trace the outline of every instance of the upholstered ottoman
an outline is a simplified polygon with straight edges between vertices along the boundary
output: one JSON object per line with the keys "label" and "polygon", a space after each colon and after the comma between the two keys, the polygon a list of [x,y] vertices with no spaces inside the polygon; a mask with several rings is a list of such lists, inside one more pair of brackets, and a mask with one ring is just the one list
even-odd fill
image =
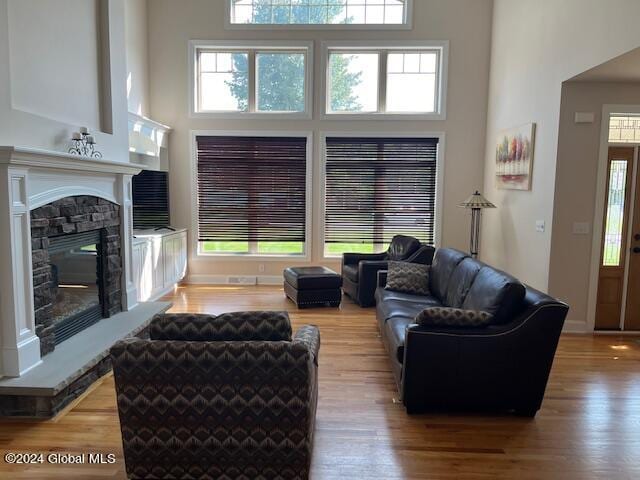
{"label": "upholstered ottoman", "polygon": [[316,306],[325,306],[338,307],[341,302],[341,289],[342,281],[341,276],[332,270],[325,267],[317,267],[289,267],[284,270],[284,290],[288,298],[290,299],[300,308]]}

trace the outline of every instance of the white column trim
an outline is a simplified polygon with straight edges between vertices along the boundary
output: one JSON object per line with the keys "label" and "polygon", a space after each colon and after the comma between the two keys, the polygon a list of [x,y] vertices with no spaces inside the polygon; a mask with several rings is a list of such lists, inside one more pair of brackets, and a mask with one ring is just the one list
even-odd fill
{"label": "white column trim", "polygon": [[0,280],[2,286],[0,290],[1,346],[2,351],[0,369],[0,376],[19,376],[37,365],[41,363],[40,348],[40,341],[35,332],[35,320],[33,296],[33,289],[29,199],[28,190],[28,172],[27,168],[2,165],[2,189],[0,193],[0,253],[7,268],[1,269]]}

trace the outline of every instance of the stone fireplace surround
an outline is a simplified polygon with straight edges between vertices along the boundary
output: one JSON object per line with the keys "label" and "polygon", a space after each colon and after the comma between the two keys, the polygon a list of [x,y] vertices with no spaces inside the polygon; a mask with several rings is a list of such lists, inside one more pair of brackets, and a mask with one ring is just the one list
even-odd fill
{"label": "stone fireplace surround", "polygon": [[51,311],[55,295],[51,284],[52,278],[52,268],[49,262],[49,238],[99,230],[102,245],[101,268],[102,297],[101,302],[105,316],[111,316],[122,311],[121,277],[122,273],[120,224],[120,206],[100,197],[86,195],[79,196],[65,197],[30,211],[35,325],[36,333],[40,340],[40,348],[42,356],[54,351],[56,343],[55,325],[53,325]]}
{"label": "stone fireplace surround", "polygon": [[[114,233],[117,229],[121,238],[121,272],[119,276],[121,307],[125,312],[137,306],[135,287],[133,281],[132,248],[132,209],[131,186],[132,176],[140,172],[144,166],[76,156],[63,153],[15,147],[0,147],[0,257],[3,263],[0,273],[0,377],[20,377],[42,363],[42,352],[48,352],[46,334],[41,342],[40,335],[47,327],[37,327],[34,299],[34,264],[39,269],[43,247],[37,241],[47,236],[32,238],[32,229],[37,235],[47,233],[44,229],[54,228],[53,224],[63,222],[62,215],[48,219],[46,228],[38,214],[47,210],[46,206],[70,197],[76,198],[75,202],[94,202],[88,198],[97,198],[97,211],[90,213],[92,219],[76,223],[72,228],[71,216],[64,216],[65,229],[103,227]],[[112,218],[105,219],[102,205],[115,204],[120,215],[120,225]]]}

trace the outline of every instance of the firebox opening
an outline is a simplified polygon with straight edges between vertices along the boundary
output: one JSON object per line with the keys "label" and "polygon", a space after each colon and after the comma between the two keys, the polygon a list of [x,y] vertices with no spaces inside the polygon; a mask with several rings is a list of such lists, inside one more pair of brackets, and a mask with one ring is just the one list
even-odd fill
{"label": "firebox opening", "polygon": [[50,238],[49,248],[51,272],[52,305],[51,314],[53,324],[55,328],[55,343],[59,344],[80,331],[95,323],[105,316],[103,310],[101,301],[102,295],[101,248],[100,231],[89,232]]}

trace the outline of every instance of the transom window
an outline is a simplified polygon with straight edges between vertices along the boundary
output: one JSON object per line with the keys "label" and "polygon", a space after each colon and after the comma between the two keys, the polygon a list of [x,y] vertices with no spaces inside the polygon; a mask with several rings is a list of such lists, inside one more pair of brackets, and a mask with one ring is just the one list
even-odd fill
{"label": "transom window", "polygon": [[411,0],[227,0],[229,9],[229,25],[295,25],[310,26],[325,25],[349,27],[354,25],[369,26],[401,26],[409,24]]}
{"label": "transom window", "polygon": [[620,115],[611,115],[609,127],[609,142],[614,143],[640,143],[640,115],[628,115],[624,116]]}
{"label": "transom window", "polygon": [[193,115],[261,115],[268,114],[310,116],[310,75],[308,71],[309,58],[311,54],[308,46],[300,47],[284,45],[267,46],[263,48],[244,47],[240,45],[195,46],[194,52],[195,68],[193,107]]}
{"label": "transom window", "polygon": [[427,116],[435,119],[444,118],[445,110],[445,91],[446,43],[440,47],[390,48],[391,49],[354,47],[350,48],[326,46],[326,100],[325,111],[327,115],[407,115],[411,116],[420,115]]}

